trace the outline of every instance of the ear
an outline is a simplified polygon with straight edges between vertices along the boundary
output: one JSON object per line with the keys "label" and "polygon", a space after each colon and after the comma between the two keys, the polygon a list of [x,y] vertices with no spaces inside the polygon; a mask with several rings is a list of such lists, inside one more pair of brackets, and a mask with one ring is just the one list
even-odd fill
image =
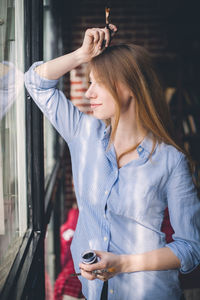
{"label": "ear", "polygon": [[118,83],[117,86],[117,91],[120,98],[123,104],[124,103],[125,103],[129,101],[129,100],[134,98],[132,91],[124,84],[120,83]]}

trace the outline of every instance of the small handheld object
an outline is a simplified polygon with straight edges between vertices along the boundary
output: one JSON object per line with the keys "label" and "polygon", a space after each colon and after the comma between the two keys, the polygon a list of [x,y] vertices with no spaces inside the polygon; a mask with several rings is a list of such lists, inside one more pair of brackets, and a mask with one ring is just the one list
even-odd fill
{"label": "small handheld object", "polygon": [[[91,250],[88,250],[84,251],[81,255],[82,259],[82,263],[87,264],[93,264],[97,262],[98,262],[98,260],[97,256],[95,252]],[[96,270],[92,271],[94,274],[99,275],[97,274],[101,275],[103,273],[111,273],[115,272],[115,268],[109,268],[108,269]],[[69,275],[71,276],[79,276],[82,274],[80,273],[75,273],[73,274]]]}
{"label": "small handheld object", "polygon": [[105,10],[105,18],[106,28],[110,29],[109,28],[109,19],[110,11],[110,7],[106,7]]}
{"label": "small handheld object", "polygon": [[97,262],[98,261],[97,256],[95,252],[91,250],[86,250],[88,251],[84,251],[81,255],[83,264],[84,263],[85,264],[92,264]]}
{"label": "small handheld object", "polygon": [[[92,264],[97,262],[98,260],[95,252],[91,250],[87,250],[85,251],[81,254],[82,262],[82,263],[87,264]],[[74,273],[76,274],[71,274],[71,276],[79,276],[82,274],[80,273]]]}
{"label": "small handheld object", "polygon": [[[112,36],[112,31],[109,26],[110,20],[109,22],[110,11],[110,7],[106,6],[105,9],[105,19],[106,27],[109,31],[110,38],[110,42],[111,42]],[[103,48],[105,46],[106,42],[104,39],[103,44]]]}

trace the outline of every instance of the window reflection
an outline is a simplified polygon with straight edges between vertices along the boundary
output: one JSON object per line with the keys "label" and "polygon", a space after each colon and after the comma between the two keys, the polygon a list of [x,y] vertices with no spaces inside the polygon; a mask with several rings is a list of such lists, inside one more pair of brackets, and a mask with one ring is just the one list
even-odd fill
{"label": "window reflection", "polygon": [[19,248],[25,231],[27,227],[26,183],[25,150],[25,114],[24,91],[23,76],[24,68],[23,25],[23,0],[16,1],[12,0],[0,0],[0,95],[0,290],[3,285]]}

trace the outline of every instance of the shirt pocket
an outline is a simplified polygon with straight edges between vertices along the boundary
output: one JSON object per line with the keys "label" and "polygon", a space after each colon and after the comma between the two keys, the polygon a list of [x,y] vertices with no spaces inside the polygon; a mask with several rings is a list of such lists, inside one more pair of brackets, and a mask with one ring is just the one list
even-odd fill
{"label": "shirt pocket", "polygon": [[141,220],[142,219],[147,218],[147,214],[153,207],[158,205],[158,191],[156,187],[157,186],[145,184],[142,184],[138,186],[131,185],[133,186],[128,185],[123,187],[120,187],[120,191],[113,189],[110,196],[109,203],[109,207],[115,214],[130,218],[137,220]]}

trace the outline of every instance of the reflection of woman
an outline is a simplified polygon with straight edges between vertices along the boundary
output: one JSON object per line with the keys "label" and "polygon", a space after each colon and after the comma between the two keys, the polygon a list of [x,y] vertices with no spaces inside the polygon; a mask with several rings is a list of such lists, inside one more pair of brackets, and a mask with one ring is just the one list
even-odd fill
{"label": "reflection of woman", "polygon": [[19,93],[24,87],[24,74],[19,70],[15,67],[13,63],[5,61],[1,62],[3,63],[0,62],[0,120],[3,120],[2,119],[9,110],[14,102],[16,100]]}
{"label": "reflection of woman", "polygon": [[[108,46],[109,38],[108,29],[87,29],[82,47],[76,51],[43,64],[35,63],[26,75],[26,85],[33,98],[41,109],[68,143],[71,153],[74,181],[79,210],[79,218],[72,245],[72,253],[77,273],[80,265],[83,293],[87,299],[93,300],[100,299],[131,300],[180,299],[180,291],[178,277],[178,268],[183,272],[189,272],[199,264],[200,258],[199,228],[200,224],[199,214],[200,206],[188,169],[187,162],[182,150],[174,141],[166,106],[163,100],[159,85],[148,56],[142,47],[131,45]],[[89,62],[90,76],[90,86],[85,96],[90,100],[93,111],[93,117],[83,114],[67,100],[63,94],[55,88],[58,78],[83,62]],[[172,226],[175,232],[173,236],[174,241],[166,245],[165,235],[160,231],[165,207],[168,207]],[[101,260],[92,265],[79,264],[81,253],[87,249],[94,249]],[[93,270],[104,270],[103,274],[94,274]],[[104,50],[102,45],[103,39],[108,41]],[[113,26],[113,32],[117,29]]]}

